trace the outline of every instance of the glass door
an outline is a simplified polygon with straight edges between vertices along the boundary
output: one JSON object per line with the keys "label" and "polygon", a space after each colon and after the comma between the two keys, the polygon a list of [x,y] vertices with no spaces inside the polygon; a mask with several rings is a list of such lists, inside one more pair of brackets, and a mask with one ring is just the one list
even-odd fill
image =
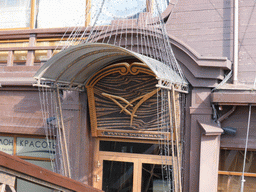
{"label": "glass door", "polygon": [[132,192],[133,190],[133,177],[134,167],[134,163],[130,162],[125,162],[113,161],[103,160],[103,171],[102,186],[102,190],[106,192]]}
{"label": "glass door", "polygon": [[[96,171],[98,175],[96,175],[97,181],[97,188],[101,189],[107,192],[162,192],[171,190],[171,185],[172,179],[171,176],[168,177],[163,170],[167,167],[171,169],[172,156],[167,159],[164,157],[153,155],[147,155],[126,153],[110,152],[99,152],[99,158],[98,167]],[[167,165],[162,166],[162,163],[167,160]],[[171,179],[167,180],[165,178],[171,178]]]}
{"label": "glass door", "polygon": [[166,166],[161,165],[157,164],[152,164],[142,163],[142,169],[141,188],[141,192],[159,192],[172,191],[172,184],[171,186],[172,179],[172,175],[167,176],[165,171]]}

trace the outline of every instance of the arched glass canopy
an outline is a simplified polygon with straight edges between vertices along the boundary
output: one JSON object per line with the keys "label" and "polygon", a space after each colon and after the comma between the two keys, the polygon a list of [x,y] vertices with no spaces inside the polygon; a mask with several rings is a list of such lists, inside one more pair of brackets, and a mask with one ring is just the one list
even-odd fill
{"label": "arched glass canopy", "polygon": [[177,91],[187,92],[187,82],[176,73],[172,68],[165,64],[159,61],[123,48],[112,45],[100,43],[89,43],[87,44],[82,44],[68,48],[69,49],[64,50],[57,54],[45,63],[37,72],[34,76],[35,79],[37,79],[37,85],[40,86],[44,82],[51,82],[54,84],[59,84],[65,87],[74,88],[83,88],[86,83],[94,73],[106,66],[112,63],[120,61],[129,60],[137,60],[148,66],[152,70],[159,82],[157,86],[164,88],[171,88],[172,85],[174,85]]}

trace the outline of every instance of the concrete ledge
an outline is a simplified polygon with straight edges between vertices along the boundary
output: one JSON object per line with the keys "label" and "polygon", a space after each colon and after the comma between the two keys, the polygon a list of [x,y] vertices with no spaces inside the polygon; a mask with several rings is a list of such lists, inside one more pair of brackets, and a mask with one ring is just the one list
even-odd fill
{"label": "concrete ledge", "polygon": [[33,135],[40,135],[45,136],[45,128],[41,127],[36,127],[38,128],[32,127],[34,128],[30,127],[15,126],[7,125],[0,125],[0,133],[12,134],[16,134]]}
{"label": "concrete ledge", "polygon": [[0,83],[3,88],[3,86],[16,85],[31,85],[31,86],[36,83],[36,80],[32,77],[6,77],[4,78],[0,78]]}
{"label": "concrete ledge", "polygon": [[211,95],[211,102],[220,104],[221,105],[241,105],[256,104],[256,91],[238,91],[236,90],[232,91],[228,91],[227,90],[223,91],[213,92]]}

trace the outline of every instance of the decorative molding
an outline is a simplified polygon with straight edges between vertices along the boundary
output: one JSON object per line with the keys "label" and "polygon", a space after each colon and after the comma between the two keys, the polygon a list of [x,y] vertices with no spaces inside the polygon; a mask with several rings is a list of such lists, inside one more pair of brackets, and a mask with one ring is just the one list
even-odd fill
{"label": "decorative molding", "polygon": [[207,136],[218,136],[222,134],[223,133],[223,129],[222,129],[215,123],[216,124],[212,123],[206,123],[200,122],[199,120],[197,121],[201,128],[202,128],[203,132],[204,135]]}
{"label": "decorative molding", "polygon": [[132,64],[128,64],[127,62],[123,62],[123,63],[114,64],[106,67],[93,75],[86,85],[87,86],[95,86],[96,83],[103,78],[107,76],[115,73],[119,73],[121,75],[126,75],[129,73],[131,73],[133,75],[137,75],[140,73],[144,73],[150,75],[155,76],[155,75],[145,64],[137,62],[133,62]]}

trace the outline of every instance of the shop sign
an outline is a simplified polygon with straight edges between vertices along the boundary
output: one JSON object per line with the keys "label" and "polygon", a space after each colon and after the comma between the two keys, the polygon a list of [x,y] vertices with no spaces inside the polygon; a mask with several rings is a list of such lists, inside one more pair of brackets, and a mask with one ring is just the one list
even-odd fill
{"label": "shop sign", "polygon": [[17,152],[16,152],[18,156],[40,157],[43,158],[51,158],[55,153],[56,144],[54,140],[50,140],[38,138],[27,138],[17,137]]}
{"label": "shop sign", "polygon": [[134,138],[138,138],[155,139],[162,139],[166,138],[166,136],[162,134],[156,134],[144,133],[128,132],[120,132],[108,131],[104,131],[100,134],[102,134],[102,136],[107,136],[120,137],[124,137],[129,138],[127,137]]}
{"label": "shop sign", "polygon": [[4,152],[8,154],[13,155],[13,153],[14,139],[15,138],[11,137],[0,136],[0,151]]}

